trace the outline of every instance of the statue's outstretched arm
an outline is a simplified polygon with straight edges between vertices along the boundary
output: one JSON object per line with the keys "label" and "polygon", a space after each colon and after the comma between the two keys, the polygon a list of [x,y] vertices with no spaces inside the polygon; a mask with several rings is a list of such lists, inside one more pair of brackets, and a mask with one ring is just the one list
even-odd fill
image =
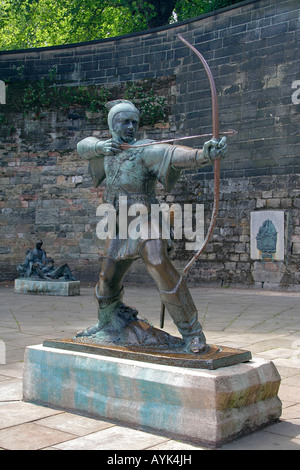
{"label": "statue's outstretched arm", "polygon": [[173,168],[178,169],[184,169],[202,167],[212,164],[215,159],[220,158],[225,158],[227,154],[227,141],[226,137],[219,139],[212,139],[204,144],[203,149],[193,149],[188,147],[178,146],[173,153],[172,160],[172,164]]}

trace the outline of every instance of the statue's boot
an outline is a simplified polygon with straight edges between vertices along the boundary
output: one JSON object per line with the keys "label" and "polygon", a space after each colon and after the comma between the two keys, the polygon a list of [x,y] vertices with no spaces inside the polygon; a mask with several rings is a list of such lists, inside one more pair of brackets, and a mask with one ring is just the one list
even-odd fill
{"label": "statue's boot", "polygon": [[109,296],[101,296],[98,294],[97,285],[95,291],[95,300],[99,307],[98,310],[98,322],[94,325],[84,330],[80,331],[76,334],[76,338],[77,337],[91,336],[96,334],[101,331],[106,324],[109,323],[115,311],[122,303],[124,291],[123,287],[119,292],[113,295]]}
{"label": "statue's boot", "polygon": [[185,350],[188,352],[197,353],[204,352],[207,346],[206,343],[206,339],[201,326],[198,320],[198,314],[197,309],[186,284],[182,276],[172,291],[160,291],[160,296],[162,301],[165,305],[180,333],[181,334],[185,344]]}
{"label": "statue's boot", "polygon": [[123,296],[123,287],[117,294],[110,296],[99,296],[96,286],[95,293],[95,297],[98,304],[98,320],[97,324],[77,333],[76,337],[92,337],[93,341],[103,344],[115,344],[153,347],[157,346],[167,348],[171,348],[178,344],[178,339],[173,337],[167,333],[153,327],[146,320],[138,319],[138,311],[134,308],[127,306],[122,302]]}

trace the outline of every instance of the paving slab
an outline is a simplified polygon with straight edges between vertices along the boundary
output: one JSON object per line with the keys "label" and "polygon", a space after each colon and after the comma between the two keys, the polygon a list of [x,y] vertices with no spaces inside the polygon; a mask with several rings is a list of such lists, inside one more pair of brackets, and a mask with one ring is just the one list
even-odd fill
{"label": "paving slab", "polygon": [[[300,420],[300,405],[298,404],[294,405],[292,405],[283,409],[282,418],[284,420],[292,421],[292,420],[296,419]],[[297,423],[300,425],[300,422]]]}
{"label": "paving slab", "polygon": [[8,380],[1,382],[0,383],[0,401],[12,401],[21,400],[22,398],[22,383],[23,382],[18,379],[8,379]]}
{"label": "paving slab", "polygon": [[182,442],[173,440],[170,440],[165,442],[152,446],[154,447],[150,447],[146,450],[157,451],[190,451],[209,450],[205,447],[197,446]]}
{"label": "paving slab", "polygon": [[61,450],[141,450],[148,449],[159,443],[165,442],[169,439],[163,437],[133,429],[119,426],[115,426],[110,428],[87,435],[70,441],[55,445],[54,447]]}
{"label": "paving slab", "polygon": [[27,423],[12,427],[0,430],[0,447],[7,450],[37,450],[74,438],[74,435],[68,434],[60,431],[45,427],[32,423]]}
{"label": "paving slab", "polygon": [[261,431],[231,443],[224,445],[222,448],[223,451],[230,450],[279,450],[300,450],[300,439],[291,438],[287,436],[282,435],[264,431]]}
{"label": "paving slab", "polygon": [[285,385],[291,385],[296,387],[300,387],[300,374],[297,374],[286,378],[282,380],[282,384]]}
{"label": "paving slab", "polygon": [[[300,372],[300,292],[278,292],[261,289],[212,288],[204,286],[191,289],[208,342],[212,344],[226,344],[233,347],[238,344],[251,351],[253,356],[262,357],[259,353],[266,353],[267,357],[274,362],[282,378],[279,395],[283,403],[283,411],[280,422],[269,433],[270,427],[223,446],[221,450],[261,449],[272,450],[300,450],[299,432],[300,402],[299,376]],[[36,448],[57,450],[61,447],[76,446],[73,442],[79,439],[81,448],[94,449],[108,441],[107,432],[117,427],[109,423],[105,423],[108,427],[97,431],[93,426],[98,426],[99,422],[90,418],[94,424],[87,425],[85,435],[74,436],[73,432],[84,433],[84,427],[79,423],[77,415],[72,415],[77,423],[72,431],[68,415],[64,412],[22,402],[20,398],[22,387],[22,373],[25,347],[41,343],[46,339],[64,338],[73,334],[79,330],[95,323],[96,309],[93,298],[94,285],[81,286],[81,295],[77,297],[50,297],[15,294],[12,284],[5,283],[8,287],[0,285],[0,340],[6,344],[6,364],[0,364],[0,428],[2,436],[11,436],[10,441],[7,437],[6,446],[13,446],[10,442],[20,431],[24,437],[37,439],[33,446]],[[154,286],[132,285],[125,288],[125,302],[138,308],[141,317],[147,318],[155,327],[159,327],[160,301]],[[183,446],[195,446],[172,439],[155,441],[158,436],[144,432],[139,438],[138,449],[181,450]],[[120,434],[111,432],[111,444],[117,449],[133,449],[137,430],[132,430],[118,442]],[[172,334],[176,334],[176,329],[170,317],[166,313],[165,330]],[[37,437],[36,430],[43,430],[43,439]],[[19,439],[19,446],[30,446]],[[18,427],[27,425],[28,434],[24,434],[24,428]],[[60,414],[67,419],[60,421]],[[54,437],[56,432],[63,433]],[[291,349],[293,356],[288,356]]]}
{"label": "paving slab", "polygon": [[295,403],[297,403],[298,400],[299,402],[299,387],[292,386],[288,385],[281,384],[279,391],[279,397],[282,397],[282,399]]}
{"label": "paving slab", "polygon": [[0,382],[4,381],[9,380],[9,377],[2,375],[0,375]]}
{"label": "paving slab", "polygon": [[78,436],[82,436],[114,426],[113,424],[104,421],[93,419],[75,414],[63,412],[59,414],[38,420],[36,423],[37,424],[55,429]]}
{"label": "paving slab", "polygon": [[32,422],[44,418],[62,413],[62,411],[52,409],[28,403],[21,401],[8,403],[0,407],[0,429],[4,429],[29,422]]}
{"label": "paving slab", "polygon": [[281,421],[268,427],[267,433],[268,432],[285,436],[297,439],[300,439],[300,420],[298,419],[292,419],[288,421],[290,422],[285,421]]}
{"label": "paving slab", "polygon": [[6,364],[2,365],[1,368],[1,375],[6,377],[22,379],[23,373],[23,369],[24,365],[23,361],[21,362]]}

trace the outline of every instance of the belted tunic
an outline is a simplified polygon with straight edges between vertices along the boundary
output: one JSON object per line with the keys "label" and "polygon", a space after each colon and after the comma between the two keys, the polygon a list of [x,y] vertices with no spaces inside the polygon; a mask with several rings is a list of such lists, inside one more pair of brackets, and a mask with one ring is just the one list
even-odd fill
{"label": "belted tunic", "polygon": [[[133,148],[139,145],[151,142],[150,140],[136,141],[131,148],[112,156],[98,155],[96,148],[98,138],[90,137],[80,141],[77,147],[78,152],[81,157],[89,160],[89,170],[95,187],[99,186],[104,179],[106,179],[106,189],[104,195],[104,202],[113,205],[118,213],[120,196],[127,196],[127,208],[133,204],[142,204],[147,208],[148,216],[140,219],[140,224],[146,224],[150,227],[151,204],[158,204],[156,197],[156,186],[159,181],[169,193],[180,177],[182,169],[205,166],[211,162],[197,157],[199,150],[186,147],[167,144],[154,144],[150,146]],[[115,238],[107,239],[104,251],[104,257],[118,259],[139,258],[142,245],[151,238],[151,230],[148,231],[149,235],[147,239],[143,238],[133,239],[129,237],[125,239],[119,237],[118,229]],[[170,245],[170,237],[166,242]],[[158,220],[156,224],[162,224]],[[176,166],[173,165],[176,159]],[[127,221],[130,222],[130,216]]]}

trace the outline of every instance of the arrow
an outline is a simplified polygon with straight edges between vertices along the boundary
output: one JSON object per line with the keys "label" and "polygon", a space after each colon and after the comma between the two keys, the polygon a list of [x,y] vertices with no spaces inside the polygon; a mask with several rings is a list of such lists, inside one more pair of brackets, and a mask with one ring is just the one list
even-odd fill
{"label": "arrow", "polygon": [[[191,136],[187,136],[178,138],[174,138],[160,141],[155,141],[143,144],[135,145],[131,145],[126,143],[122,143],[120,146],[121,150],[126,150],[130,148],[140,148],[149,146],[153,145],[169,143],[177,141],[182,141],[190,139],[205,137],[211,137],[214,135],[211,133],[209,134],[204,134]],[[229,137],[233,137],[234,136],[238,133],[237,131],[232,129],[228,129],[227,131],[221,132],[220,131],[220,135],[224,135]]]}

